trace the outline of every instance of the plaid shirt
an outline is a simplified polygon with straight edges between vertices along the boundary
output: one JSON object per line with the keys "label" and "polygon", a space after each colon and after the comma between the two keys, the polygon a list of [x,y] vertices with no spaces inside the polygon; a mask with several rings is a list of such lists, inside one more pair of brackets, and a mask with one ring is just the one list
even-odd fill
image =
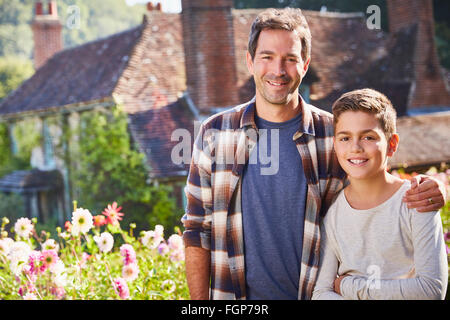
{"label": "plaid shirt", "polygon": [[[185,191],[187,198],[186,212],[182,219],[185,229],[183,237],[186,246],[200,247],[211,251],[211,278],[210,299],[246,299],[246,292],[243,231],[241,202],[242,174],[250,154],[258,139],[258,130],[254,121],[255,109],[255,99],[251,101],[215,115],[203,122],[193,147],[193,153]],[[343,186],[345,174],[339,165],[333,150],[333,119],[331,114],[301,101],[303,108],[301,126],[293,137],[301,158],[308,186],[305,215],[302,258],[300,272],[298,299],[311,299],[318,268],[320,237],[319,225],[336,194]]]}

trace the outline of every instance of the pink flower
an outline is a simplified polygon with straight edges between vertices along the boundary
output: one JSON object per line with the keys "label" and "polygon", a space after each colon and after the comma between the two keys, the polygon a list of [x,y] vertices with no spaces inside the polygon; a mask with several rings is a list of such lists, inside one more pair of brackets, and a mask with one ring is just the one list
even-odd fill
{"label": "pink flower", "polygon": [[171,261],[177,262],[178,261],[183,261],[185,259],[185,255],[184,250],[180,249],[179,250],[175,250],[171,252],[170,257]]}
{"label": "pink flower", "polygon": [[124,214],[119,211],[123,208],[121,206],[117,208],[117,202],[113,202],[113,204],[112,205],[108,204],[107,209],[106,207],[102,213],[106,216],[106,219],[107,223],[113,225],[118,224]]}
{"label": "pink flower", "polygon": [[129,244],[123,244],[120,248],[120,253],[124,258],[124,264],[126,265],[131,264],[136,262],[136,254],[134,248]]}
{"label": "pink flower", "polygon": [[59,259],[57,252],[54,250],[43,250],[40,259],[42,262],[41,271],[45,271],[46,269],[51,267],[56,264],[56,263]]}
{"label": "pink flower", "polygon": [[168,253],[170,249],[168,245],[165,243],[161,243],[158,247],[158,251],[160,255],[164,255]]}
{"label": "pink flower", "polygon": [[135,263],[130,263],[132,264],[125,265],[123,266],[122,273],[122,277],[127,281],[133,281],[136,279],[137,279],[139,272],[139,268],[137,264]]}
{"label": "pink flower", "polygon": [[116,278],[114,281],[114,287],[117,293],[121,299],[128,299],[130,295],[128,286],[126,282],[123,278]]}
{"label": "pink flower", "polygon": [[29,254],[28,259],[28,266],[25,267],[27,268],[24,268],[25,272],[30,275],[34,275],[41,271],[41,252],[39,251],[34,250]]}

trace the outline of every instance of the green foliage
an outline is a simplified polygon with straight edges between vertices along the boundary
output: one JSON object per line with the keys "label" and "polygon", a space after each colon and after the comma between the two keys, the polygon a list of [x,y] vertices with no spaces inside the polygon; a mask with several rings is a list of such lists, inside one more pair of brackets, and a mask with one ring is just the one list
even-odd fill
{"label": "green foliage", "polygon": [[30,77],[34,72],[32,64],[30,60],[24,58],[12,57],[0,57],[0,101],[5,97],[12,91],[18,87],[22,82]]}
{"label": "green foliage", "polygon": [[[63,32],[64,47],[71,47],[125,30],[135,26],[141,23],[143,14],[146,10],[144,5],[127,6],[124,0],[91,0],[87,1],[83,0],[57,0],[59,18],[63,26],[62,34]],[[30,25],[34,16],[34,0],[0,0],[0,56],[9,55],[16,55],[26,58],[32,58],[33,42],[32,31]],[[72,6],[76,6],[74,11]]]}
{"label": "green foliage", "polygon": [[[148,169],[145,164],[145,155],[135,150],[130,143],[127,127],[127,115],[117,107],[110,111],[108,110],[92,111],[83,113],[80,118],[80,128],[77,150],[75,154],[71,153],[67,163],[71,163],[71,173],[74,192],[78,196],[79,206],[92,208],[93,212],[100,213],[105,203],[111,203],[115,200],[128,214],[125,223],[134,221],[142,228],[147,228],[158,223],[164,224],[167,228],[172,229],[178,221],[174,200],[169,197],[170,188],[166,186],[155,187],[148,184]],[[72,135],[77,134],[78,128]]]}
{"label": "green foliage", "polygon": [[435,34],[436,44],[441,65],[446,68],[450,70],[450,26],[448,23],[440,22],[436,22],[435,27]]}
{"label": "green foliage", "polygon": [[35,147],[40,146],[41,140],[41,135],[37,123],[38,119],[34,118],[29,118],[14,124],[12,132],[17,149],[15,154],[12,151],[12,143],[8,127],[11,124],[5,123],[0,123],[0,177],[1,177],[15,170],[23,170],[30,169],[30,161],[32,149]]}

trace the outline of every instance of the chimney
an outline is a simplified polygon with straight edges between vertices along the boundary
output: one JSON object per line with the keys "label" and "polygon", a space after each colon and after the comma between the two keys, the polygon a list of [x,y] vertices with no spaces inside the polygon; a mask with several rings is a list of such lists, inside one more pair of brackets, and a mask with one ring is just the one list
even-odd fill
{"label": "chimney", "polygon": [[212,108],[228,107],[238,103],[237,77],[233,25],[233,19],[231,9],[233,4],[233,0],[182,0],[182,12],[183,40],[185,55],[185,62],[188,92],[192,100],[201,113],[209,114]]}
{"label": "chimney", "polygon": [[433,5],[432,0],[388,0],[387,3],[389,23],[389,31],[394,35],[404,29],[415,26],[417,27],[415,50],[413,65],[414,65],[414,84],[408,107],[409,111],[416,109],[422,109],[429,107],[450,106],[450,90],[442,72],[437,53],[434,37],[434,28]]}
{"label": "chimney", "polygon": [[56,1],[50,1],[48,4],[48,12],[46,15],[43,11],[43,4],[39,0],[35,5],[35,16],[32,25],[34,44],[34,65],[35,69],[40,68],[52,56],[63,48],[62,39],[62,25],[58,17]]}

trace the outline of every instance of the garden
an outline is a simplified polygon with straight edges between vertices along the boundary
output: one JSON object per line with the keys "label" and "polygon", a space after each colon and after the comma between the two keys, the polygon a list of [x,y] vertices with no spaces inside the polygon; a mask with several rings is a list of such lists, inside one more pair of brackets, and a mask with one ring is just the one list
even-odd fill
{"label": "garden", "polygon": [[[171,300],[190,299],[184,273],[184,248],[180,229],[176,226],[173,234],[167,235],[163,225],[156,224],[152,230],[136,232],[136,223],[131,223],[124,229],[121,223],[125,214],[116,202],[108,204],[99,215],[91,213],[88,209],[78,207],[74,200],[71,220],[66,222],[64,228],[56,227],[55,232],[43,230],[38,234],[36,230],[37,219],[20,218],[13,222],[6,217],[1,219],[0,250],[0,298],[6,300],[12,299],[45,300],[63,299],[68,300],[108,300],[112,299],[137,300]],[[448,255],[450,242],[450,200],[441,212]],[[450,169],[439,172],[436,168],[431,168],[426,173],[444,182],[449,194]],[[407,174],[400,170],[391,172],[405,180],[416,174]]]}

